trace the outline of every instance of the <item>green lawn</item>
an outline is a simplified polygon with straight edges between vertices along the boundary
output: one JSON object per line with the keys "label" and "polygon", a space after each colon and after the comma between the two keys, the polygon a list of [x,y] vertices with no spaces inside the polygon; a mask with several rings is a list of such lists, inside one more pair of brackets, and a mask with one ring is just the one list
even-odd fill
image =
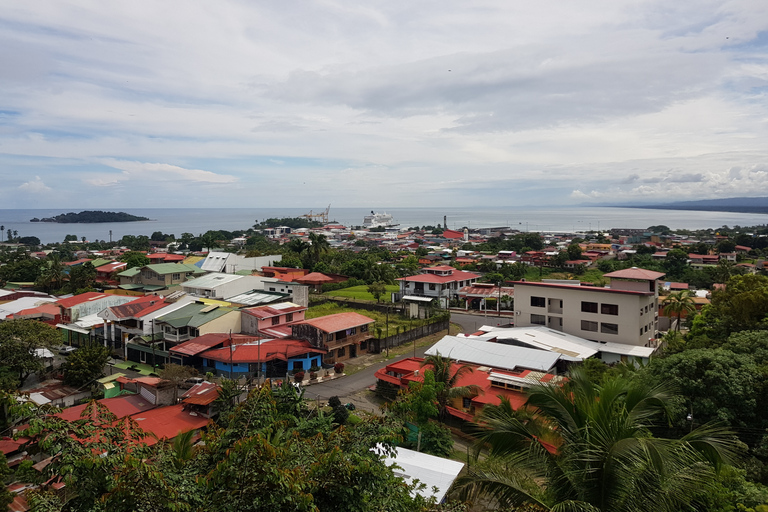
{"label": "green lawn", "polygon": [[[310,319],[337,313],[348,312],[354,312],[362,314],[374,320],[375,324],[371,333],[374,337],[378,337],[378,327],[382,330],[381,336],[384,337],[397,334],[397,328],[400,327],[401,332],[417,327],[424,320],[410,319],[399,315],[396,311],[397,307],[391,308],[389,315],[383,312],[362,310],[348,307],[344,307],[337,303],[333,302],[326,302],[328,303],[310,307],[305,314],[305,319]],[[389,331],[386,330],[388,325]]]}
{"label": "green lawn", "polygon": [[[367,300],[375,303],[375,298],[367,290],[367,285],[362,285],[331,291],[323,294],[327,296],[349,298],[357,300]],[[391,293],[399,291],[399,285],[386,285],[386,293],[380,298],[381,302],[391,302]]]}

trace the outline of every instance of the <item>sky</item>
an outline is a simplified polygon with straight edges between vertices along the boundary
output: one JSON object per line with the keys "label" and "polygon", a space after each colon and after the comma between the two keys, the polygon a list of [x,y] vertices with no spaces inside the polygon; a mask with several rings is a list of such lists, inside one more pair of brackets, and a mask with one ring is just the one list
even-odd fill
{"label": "sky", "polygon": [[768,2],[753,0],[543,1],[279,1],[56,1],[7,2],[0,14],[0,208],[281,207],[393,207],[561,205],[645,203],[741,196],[768,196]]}

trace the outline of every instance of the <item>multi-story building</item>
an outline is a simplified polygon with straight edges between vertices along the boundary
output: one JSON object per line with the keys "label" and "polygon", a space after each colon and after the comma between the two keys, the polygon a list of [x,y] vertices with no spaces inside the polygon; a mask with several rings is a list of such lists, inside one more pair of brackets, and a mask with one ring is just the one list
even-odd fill
{"label": "multi-story building", "polygon": [[515,325],[521,327],[536,325],[544,325],[552,329],[599,342],[612,342],[643,346],[655,346],[658,326],[658,280],[665,274],[637,268],[632,268],[605,274],[611,280],[610,289],[591,286],[581,286],[579,282],[567,284],[562,281],[554,282],[515,282]]}
{"label": "multi-story building", "polygon": [[400,294],[404,297],[421,297],[437,299],[442,307],[447,307],[450,300],[458,297],[458,293],[460,289],[476,282],[480,275],[469,272],[462,271],[446,265],[424,268],[421,274],[398,279],[400,286]]}
{"label": "multi-story building", "polygon": [[369,331],[375,320],[358,313],[347,312],[324,316],[292,324],[292,338],[308,341],[313,347],[326,350],[323,360],[328,363],[333,363],[356,357],[366,352],[370,349],[368,341],[373,337]]}

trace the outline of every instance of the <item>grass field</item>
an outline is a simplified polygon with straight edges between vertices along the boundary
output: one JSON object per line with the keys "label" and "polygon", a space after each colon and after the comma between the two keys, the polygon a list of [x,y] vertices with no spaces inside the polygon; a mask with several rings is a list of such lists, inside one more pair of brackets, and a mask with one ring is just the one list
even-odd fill
{"label": "grass field", "polygon": [[385,337],[397,334],[399,326],[401,332],[417,327],[422,320],[410,319],[400,315],[396,312],[396,308],[391,308],[389,315],[383,312],[362,310],[343,306],[334,302],[328,302],[324,304],[310,307],[305,314],[305,319],[310,319],[337,313],[348,312],[354,312],[362,314],[370,318],[375,322],[371,335],[378,337],[377,329],[381,328],[382,332],[380,336]]}
{"label": "grass field", "polygon": [[[362,285],[331,291],[323,294],[327,296],[349,298],[357,300],[367,300],[373,302],[377,301],[367,290],[367,285]],[[386,285],[386,293],[380,298],[381,302],[391,302],[391,293],[399,291],[399,285]]]}

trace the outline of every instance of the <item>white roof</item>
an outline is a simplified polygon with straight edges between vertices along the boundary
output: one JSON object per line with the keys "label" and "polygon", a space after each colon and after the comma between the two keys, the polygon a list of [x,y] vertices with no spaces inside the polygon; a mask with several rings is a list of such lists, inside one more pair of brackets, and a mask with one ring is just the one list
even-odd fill
{"label": "white roof", "polygon": [[402,300],[421,302],[431,302],[437,297],[427,297],[419,296],[407,295],[402,297]]}
{"label": "white roof", "polygon": [[184,282],[181,286],[185,289],[193,288],[210,289],[244,278],[245,276],[215,272],[201,277]]}
{"label": "white roof", "polygon": [[487,335],[474,337],[456,336],[445,336],[425,352],[426,355],[435,355],[439,354],[454,360],[502,369],[523,368],[547,372],[561,358],[560,354],[549,351],[489,342],[488,340],[495,336]]}
{"label": "white roof", "polygon": [[13,301],[0,305],[0,320],[4,320],[9,315],[18,313],[20,311],[37,307],[45,303],[49,303],[56,302],[57,299],[50,297],[41,297],[22,297]]}
{"label": "white roof", "polygon": [[488,326],[484,326],[479,329],[486,333],[485,338],[490,334],[501,340],[515,340],[526,345],[563,354],[569,360],[582,360],[594,356],[597,352],[648,358],[655,352],[655,348],[610,342],[598,342],[589,340],[541,326],[517,327],[508,328]]}
{"label": "white roof", "polygon": [[387,456],[382,461],[388,466],[397,465],[393,469],[395,474],[410,484],[415,480],[425,484],[424,488],[415,492],[427,498],[435,497],[437,503],[441,503],[450,487],[464,467],[464,463],[402,448],[396,447],[394,456]]}
{"label": "white roof", "polygon": [[226,263],[231,254],[224,252],[210,251],[206,258],[201,265],[202,270],[210,272],[219,272],[225,269]]}

